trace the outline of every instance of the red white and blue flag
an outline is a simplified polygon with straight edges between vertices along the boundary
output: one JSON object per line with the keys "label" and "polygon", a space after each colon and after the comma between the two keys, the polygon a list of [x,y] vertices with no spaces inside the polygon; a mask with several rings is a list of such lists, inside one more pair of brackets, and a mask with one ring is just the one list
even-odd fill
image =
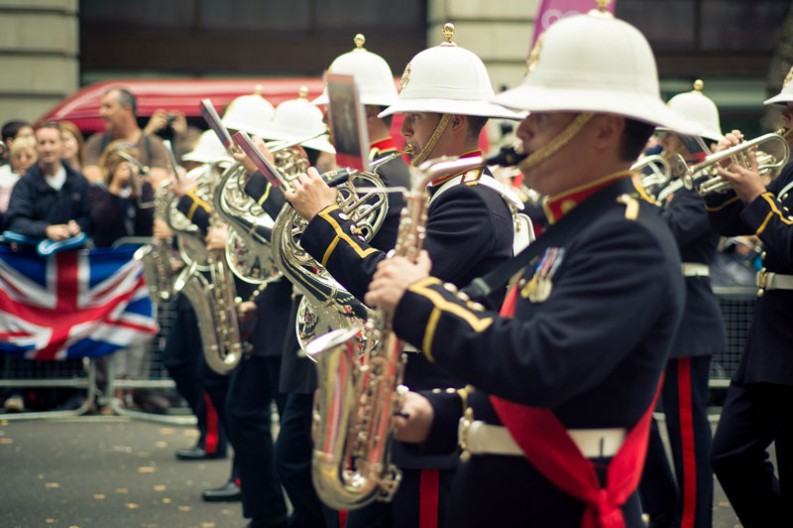
{"label": "red white and blue flag", "polygon": [[121,247],[90,250],[64,251],[46,258],[39,257],[35,252],[16,251],[0,246],[0,350],[37,360],[59,360],[82,357],[98,357],[149,339],[158,331],[155,306],[144,281],[142,264],[131,257],[136,247]]}

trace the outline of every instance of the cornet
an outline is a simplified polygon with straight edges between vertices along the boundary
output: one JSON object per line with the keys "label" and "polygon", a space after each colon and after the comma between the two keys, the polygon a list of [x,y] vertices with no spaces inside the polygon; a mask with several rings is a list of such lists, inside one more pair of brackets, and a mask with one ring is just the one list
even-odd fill
{"label": "cornet", "polygon": [[[737,163],[746,168],[752,168],[752,156],[756,156],[759,175],[765,175],[781,169],[787,162],[791,152],[784,134],[780,131],[773,133],[769,133],[708,156],[701,162],[689,166],[682,162],[686,169],[681,171],[680,177],[687,189],[696,189],[699,195],[704,196],[713,193],[721,193],[729,191],[731,187],[730,183],[718,174],[719,167],[725,163]],[[681,165],[682,156],[677,155],[676,165]]]}

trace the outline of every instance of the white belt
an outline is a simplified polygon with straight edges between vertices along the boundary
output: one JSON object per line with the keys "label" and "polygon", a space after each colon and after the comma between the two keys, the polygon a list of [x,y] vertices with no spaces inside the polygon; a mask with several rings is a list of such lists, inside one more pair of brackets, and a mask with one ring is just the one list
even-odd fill
{"label": "white belt", "polygon": [[710,274],[710,270],[708,265],[699,263],[682,262],[682,273],[684,277],[708,277]]}
{"label": "white belt", "polygon": [[403,352],[408,353],[420,353],[421,351],[411,344],[407,343],[406,342],[403,348]]}
{"label": "white belt", "polygon": [[[458,432],[460,442],[466,451],[473,455],[486,454],[497,455],[524,456],[523,452],[508,431],[506,427],[491,425],[481,421],[474,421],[470,422],[462,418],[459,423]],[[588,458],[611,457],[615,455],[624,442],[626,435],[626,428],[612,428],[610,429],[571,429],[568,433],[583,455]]]}
{"label": "white belt", "polygon": [[756,276],[756,285],[762,290],[768,291],[771,290],[793,290],[793,275],[786,275],[763,271],[761,269]]}

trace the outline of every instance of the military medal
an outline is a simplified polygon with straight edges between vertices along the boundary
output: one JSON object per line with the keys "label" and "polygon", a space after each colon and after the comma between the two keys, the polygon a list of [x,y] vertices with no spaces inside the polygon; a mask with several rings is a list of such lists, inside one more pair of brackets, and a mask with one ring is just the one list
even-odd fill
{"label": "military medal", "polygon": [[531,303],[539,303],[547,301],[551,294],[553,289],[553,285],[552,278],[561,263],[564,252],[564,248],[549,248],[536,268],[535,273],[532,277],[521,290],[521,296],[528,299]]}

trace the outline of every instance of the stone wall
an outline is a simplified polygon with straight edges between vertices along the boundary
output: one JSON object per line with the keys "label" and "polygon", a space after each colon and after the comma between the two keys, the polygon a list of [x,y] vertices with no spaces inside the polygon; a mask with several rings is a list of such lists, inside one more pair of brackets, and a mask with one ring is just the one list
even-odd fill
{"label": "stone wall", "polygon": [[35,120],[51,107],[76,90],[79,85],[79,43],[78,0],[0,0],[0,123],[12,118]]}

